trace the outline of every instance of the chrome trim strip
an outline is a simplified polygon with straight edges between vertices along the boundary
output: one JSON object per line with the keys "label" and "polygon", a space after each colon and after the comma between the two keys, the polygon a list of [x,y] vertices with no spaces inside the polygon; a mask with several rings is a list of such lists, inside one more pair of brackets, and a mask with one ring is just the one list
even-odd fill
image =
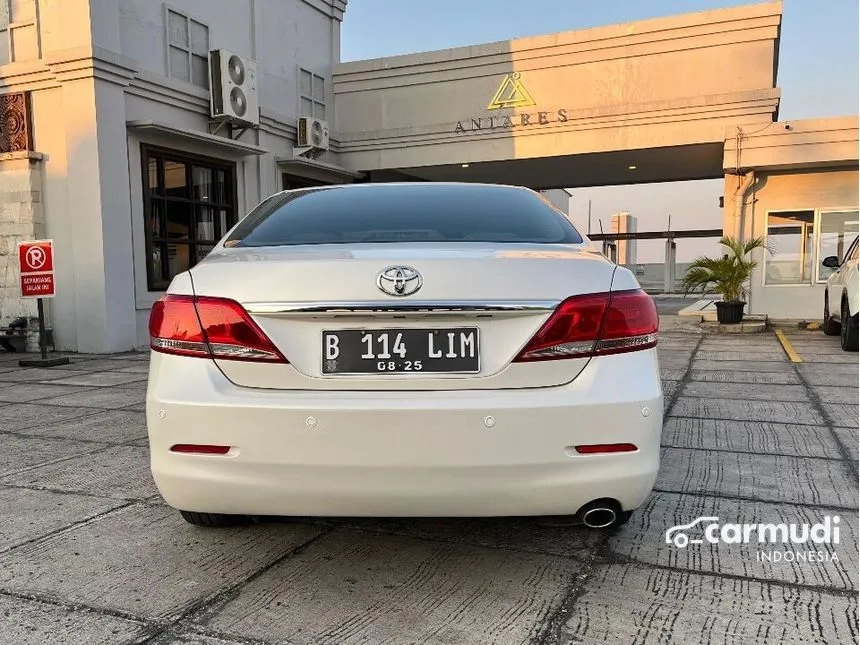
{"label": "chrome trim strip", "polygon": [[243,303],[244,308],[252,315],[291,316],[305,316],[311,314],[334,315],[359,315],[371,313],[391,313],[398,314],[407,313],[430,314],[465,314],[477,312],[519,312],[524,313],[552,311],[560,304],[561,300],[461,301],[415,301],[405,302],[377,301],[366,302],[265,302]]}

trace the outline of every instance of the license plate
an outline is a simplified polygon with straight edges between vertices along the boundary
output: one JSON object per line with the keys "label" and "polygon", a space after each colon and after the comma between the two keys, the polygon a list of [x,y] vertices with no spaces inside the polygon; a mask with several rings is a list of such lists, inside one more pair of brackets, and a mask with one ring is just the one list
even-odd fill
{"label": "license plate", "polygon": [[413,373],[476,373],[480,371],[479,352],[479,334],[477,328],[452,328],[448,329],[404,329],[324,331],[322,335],[322,374],[390,374]]}

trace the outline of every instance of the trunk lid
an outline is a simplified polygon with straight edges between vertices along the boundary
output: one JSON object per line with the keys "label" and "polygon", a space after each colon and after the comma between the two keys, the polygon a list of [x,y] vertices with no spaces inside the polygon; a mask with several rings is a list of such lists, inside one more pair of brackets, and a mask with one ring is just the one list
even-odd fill
{"label": "trunk lid", "polygon": [[[572,295],[610,291],[615,265],[581,245],[460,243],[452,244],[399,244],[333,245],[218,249],[190,271],[195,295],[229,298],[241,303],[290,364],[267,364],[217,359],[218,366],[231,381],[241,386],[274,389],[395,390],[520,388],[558,385],[575,379],[589,359],[575,359],[522,363],[511,363],[562,300]],[[406,333],[409,339],[435,332],[440,352],[450,330],[475,330],[480,365],[470,373],[325,374],[323,332],[341,332],[354,329],[354,339],[375,334],[368,351],[384,355],[378,334],[391,329]],[[408,266],[420,273],[423,282],[419,290],[406,298],[389,295],[378,286],[379,273],[390,266]],[[466,355],[471,349],[460,335],[453,340]]]}

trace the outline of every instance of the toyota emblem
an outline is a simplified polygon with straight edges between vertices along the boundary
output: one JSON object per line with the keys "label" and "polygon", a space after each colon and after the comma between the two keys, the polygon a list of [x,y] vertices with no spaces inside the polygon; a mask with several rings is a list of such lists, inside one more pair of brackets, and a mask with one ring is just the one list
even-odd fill
{"label": "toyota emblem", "polygon": [[423,281],[420,273],[412,267],[402,266],[392,266],[384,269],[378,274],[377,280],[377,284],[380,290],[387,294],[400,297],[414,294],[421,288]]}

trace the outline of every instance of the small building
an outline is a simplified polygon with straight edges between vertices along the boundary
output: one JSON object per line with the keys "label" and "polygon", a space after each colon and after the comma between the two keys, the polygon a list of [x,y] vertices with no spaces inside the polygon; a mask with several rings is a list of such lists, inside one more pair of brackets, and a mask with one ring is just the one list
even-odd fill
{"label": "small building", "polygon": [[726,231],[748,235],[766,233],[780,248],[765,259],[753,283],[749,309],[781,317],[810,317],[820,309],[823,253],[838,253],[857,229],[857,117],[780,123],[776,75],[783,4],[773,2],[369,61],[340,63],[340,31],[347,0],[250,0],[214,3],[206,0],[0,0],[0,327],[18,316],[35,316],[35,303],[19,298],[15,245],[20,240],[45,237],[54,239],[57,295],[47,306],[56,349],[95,353],[122,351],[148,345],[148,313],[174,276],[196,264],[234,223],[268,195],[283,189],[359,181],[483,181],[520,184],[539,190],[567,213],[564,188],[725,177]]}
{"label": "small building", "polygon": [[760,236],[766,237],[769,249],[755,252],[758,265],[749,284],[748,313],[766,314],[772,318],[817,320],[823,317],[824,284],[833,270],[821,265],[826,256],[837,255],[841,260],[858,233],[858,117],[776,122],[760,127],[727,132],[724,150],[725,185],[724,212],[724,232],[745,240]]}

